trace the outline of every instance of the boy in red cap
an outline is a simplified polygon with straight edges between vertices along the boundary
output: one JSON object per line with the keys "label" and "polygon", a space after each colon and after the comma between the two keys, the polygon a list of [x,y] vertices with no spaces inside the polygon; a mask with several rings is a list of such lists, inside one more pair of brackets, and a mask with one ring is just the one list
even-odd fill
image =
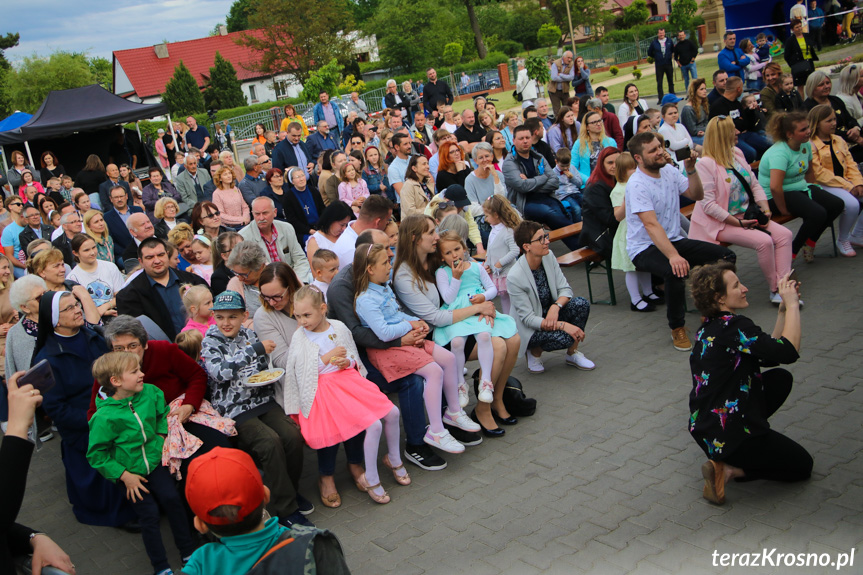
{"label": "boy in red cap", "polygon": [[189,466],[186,483],[186,498],[195,516],[194,527],[203,534],[210,532],[220,539],[216,542],[207,544],[196,550],[183,568],[182,575],[241,575],[247,573],[259,562],[261,572],[290,574],[308,572],[307,567],[312,566],[319,575],[350,575],[339,543],[331,532],[295,524],[291,529],[278,523],[278,518],[266,515],[265,508],[270,498],[270,490],[263,484],[260,473],[252,459],[245,451],[216,447],[207,453],[194,459]]}
{"label": "boy in red cap", "polygon": [[288,528],[279,524],[277,516],[264,519],[264,509],[270,498],[270,491],[262,482],[261,475],[250,456],[244,451],[218,447],[192,461],[189,467],[186,482],[186,496],[190,507],[195,514],[194,527],[203,534],[210,532],[219,537],[220,541],[202,546],[191,557],[183,569],[183,573],[189,575],[243,574],[249,571],[265,552],[276,544],[279,538]]}

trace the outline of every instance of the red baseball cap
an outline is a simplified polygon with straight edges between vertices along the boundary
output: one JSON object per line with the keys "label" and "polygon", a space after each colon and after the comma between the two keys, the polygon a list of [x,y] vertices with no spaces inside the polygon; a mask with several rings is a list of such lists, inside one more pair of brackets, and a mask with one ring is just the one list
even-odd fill
{"label": "red baseball cap", "polygon": [[[260,506],[264,500],[264,489],[260,472],[249,455],[241,450],[217,447],[194,459],[189,466],[185,488],[187,501],[194,514],[206,523],[213,525],[225,525],[239,522]],[[240,507],[236,520],[209,515],[211,511],[222,505],[231,505]]]}

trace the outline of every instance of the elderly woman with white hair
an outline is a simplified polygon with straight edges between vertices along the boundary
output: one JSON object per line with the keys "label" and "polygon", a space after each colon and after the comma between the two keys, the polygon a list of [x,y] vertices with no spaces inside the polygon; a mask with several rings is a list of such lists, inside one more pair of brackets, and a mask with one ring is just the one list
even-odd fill
{"label": "elderly woman with white hair", "polygon": [[857,121],[858,125],[863,126],[863,98],[858,91],[863,87],[863,66],[853,63],[842,69],[839,78],[839,91],[836,95],[845,105],[849,114]]}
{"label": "elderly woman with white hair", "polygon": [[408,125],[410,124],[409,115],[409,107],[407,103],[398,92],[397,87],[397,82],[393,79],[388,79],[386,86],[386,93],[384,99],[387,108],[400,110],[400,112],[404,122]]}
{"label": "elderly woman with white hair", "polygon": [[481,215],[481,206],[485,200],[495,194],[506,195],[506,190],[501,173],[494,169],[494,152],[490,143],[482,142],[476,144],[471,152],[471,156],[478,167],[466,177],[465,186],[468,198],[471,202],[472,214],[474,206],[479,206],[479,215]]}
{"label": "elderly woman with white hair", "polygon": [[233,173],[236,183],[244,179],[245,173],[242,167],[235,164],[233,153],[229,150],[224,150],[219,153],[219,160],[222,161],[223,167],[227,167],[231,169]]}
{"label": "elderly woman with white hair", "polygon": [[267,255],[262,247],[251,241],[243,241],[235,246],[226,263],[228,267],[234,274],[228,283],[227,289],[240,293],[245,301],[246,308],[249,313],[248,319],[244,322],[244,326],[254,330],[253,319],[257,310],[261,307],[260,286],[260,277],[268,261]]}
{"label": "elderly woman with white hair", "polygon": [[843,101],[837,96],[832,95],[832,82],[829,76],[823,71],[817,70],[810,74],[806,82],[805,94],[808,96],[804,103],[805,110],[808,112],[818,105],[827,104],[833,108],[836,116],[836,128],[835,133],[848,143],[852,156],[856,162],[863,162],[863,146],[854,146],[863,142],[863,137],[861,137],[861,129],[857,122],[849,112]]}
{"label": "elderly woman with white hair", "polygon": [[407,107],[408,113],[407,125],[413,123],[413,119],[419,112],[419,105],[422,101],[422,96],[415,92],[410,81],[407,80],[402,83],[402,90],[399,95]]}

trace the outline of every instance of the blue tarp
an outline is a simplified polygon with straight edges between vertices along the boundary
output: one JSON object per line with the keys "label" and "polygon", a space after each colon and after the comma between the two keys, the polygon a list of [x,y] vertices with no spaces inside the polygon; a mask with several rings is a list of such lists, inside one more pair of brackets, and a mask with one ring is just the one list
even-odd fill
{"label": "blue tarp", "polygon": [[31,114],[20,112],[16,112],[11,115],[0,122],[0,132],[2,132],[15,129],[21,126],[27,122],[32,118]]}
{"label": "blue tarp", "polygon": [[731,30],[742,28],[747,28],[736,33],[738,42],[744,38],[755,38],[759,32],[763,32],[769,36],[777,37],[781,40],[788,36],[789,30],[787,25],[780,25],[790,20],[790,9],[797,2],[794,0],[723,0],[725,16],[726,29]]}

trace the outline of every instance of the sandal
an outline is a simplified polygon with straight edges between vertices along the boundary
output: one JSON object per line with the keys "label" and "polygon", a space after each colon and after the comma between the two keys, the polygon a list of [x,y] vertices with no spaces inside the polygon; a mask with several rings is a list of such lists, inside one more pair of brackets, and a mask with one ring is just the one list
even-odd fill
{"label": "sandal", "polygon": [[369,485],[366,480],[365,473],[363,473],[358,480],[357,485],[361,490],[366,491],[371,499],[378,504],[385,504],[390,502],[390,498],[385,490],[383,495],[377,495],[373,490],[381,486],[380,482],[374,485]]}
{"label": "sandal", "polygon": [[329,508],[337,508],[341,506],[341,500],[340,496],[337,492],[328,496],[324,496],[323,491],[323,485],[321,479],[319,479],[318,482],[319,489],[321,501],[323,505]]}
{"label": "sandal", "polygon": [[407,472],[403,475],[398,475],[397,472],[405,468],[403,463],[397,467],[393,467],[389,459],[388,454],[386,454],[382,460],[384,465],[390,469],[393,473],[394,478],[397,483],[403,486],[407,486],[411,484],[411,480],[410,476]]}
{"label": "sandal", "polygon": [[709,460],[703,464],[701,469],[704,480],[703,497],[712,503],[719,505],[723,505],[725,501],[725,464],[717,461]]}

